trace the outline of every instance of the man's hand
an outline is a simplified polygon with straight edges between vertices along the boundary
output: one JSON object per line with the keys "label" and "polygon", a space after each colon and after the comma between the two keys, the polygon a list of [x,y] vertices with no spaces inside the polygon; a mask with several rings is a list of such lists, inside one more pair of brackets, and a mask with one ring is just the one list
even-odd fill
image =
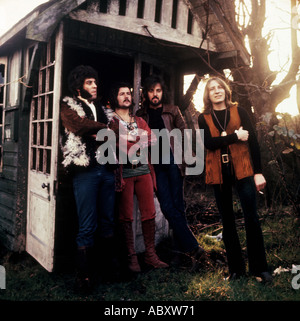
{"label": "man's hand", "polygon": [[249,132],[246,130],[244,130],[242,126],[238,129],[240,130],[236,130],[235,133],[236,133],[239,140],[243,141],[247,141],[249,136]]}
{"label": "man's hand", "polygon": [[257,191],[261,191],[266,185],[266,181],[263,175],[261,174],[255,174],[254,176],[254,180]]}

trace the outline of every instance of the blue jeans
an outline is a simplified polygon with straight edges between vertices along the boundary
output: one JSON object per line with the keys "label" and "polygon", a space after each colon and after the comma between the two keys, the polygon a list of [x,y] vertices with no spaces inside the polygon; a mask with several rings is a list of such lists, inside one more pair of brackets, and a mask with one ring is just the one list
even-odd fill
{"label": "blue jeans", "polygon": [[249,177],[239,180],[235,180],[233,175],[231,174],[230,167],[226,168],[223,167],[222,173],[223,175],[223,185],[214,185],[214,189],[218,208],[222,218],[223,228],[223,238],[228,260],[229,270],[230,273],[245,273],[245,264],[243,260],[240,244],[236,228],[232,199],[232,185],[235,185],[241,204],[245,220],[248,259],[250,272],[255,275],[268,270],[262,233],[257,213],[256,190],[253,177]]}
{"label": "blue jeans", "polygon": [[77,245],[79,247],[89,247],[94,245],[94,237],[99,222],[99,233],[101,237],[111,237],[114,233],[114,215],[115,193],[115,182],[114,173],[107,169],[105,165],[98,165],[84,171],[76,173],[73,178],[73,188],[77,209],[79,229],[76,239]]}
{"label": "blue jeans", "polygon": [[191,251],[198,247],[198,243],[188,225],[185,214],[185,207],[183,191],[183,178],[177,164],[174,164],[174,159],[171,152],[170,164],[158,164],[154,166],[157,184],[157,197],[159,201],[162,212],[167,220],[174,233],[175,244],[178,249],[179,250],[186,253]]}

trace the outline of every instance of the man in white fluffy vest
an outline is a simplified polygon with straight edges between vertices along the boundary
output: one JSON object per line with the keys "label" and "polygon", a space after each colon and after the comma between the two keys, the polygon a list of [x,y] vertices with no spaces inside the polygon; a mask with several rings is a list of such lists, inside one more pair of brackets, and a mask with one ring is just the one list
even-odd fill
{"label": "man in white fluffy vest", "polygon": [[[63,161],[64,167],[71,173],[73,181],[73,188],[76,204],[79,230],[76,239],[78,249],[77,262],[78,274],[77,272],[76,284],[80,291],[90,291],[92,286],[92,279],[91,281],[93,266],[92,261],[96,232],[99,228],[99,233],[103,248],[109,249],[113,249],[114,225],[115,181],[115,177],[113,169],[107,164],[102,165],[97,162],[96,153],[100,143],[96,141],[96,135],[99,130],[106,128],[109,121],[109,114],[107,109],[97,102],[97,90],[98,76],[96,71],[92,67],[80,65],[72,70],[68,78],[68,86],[72,96],[67,96],[62,99],[61,104],[61,119],[64,130],[64,138],[62,143]],[[102,264],[107,263],[108,258],[106,257]]]}

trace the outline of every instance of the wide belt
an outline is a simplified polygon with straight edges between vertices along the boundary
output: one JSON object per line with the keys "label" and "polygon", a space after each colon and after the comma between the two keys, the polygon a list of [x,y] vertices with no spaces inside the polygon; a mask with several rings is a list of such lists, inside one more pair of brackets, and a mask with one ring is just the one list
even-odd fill
{"label": "wide belt", "polygon": [[230,159],[229,158],[229,154],[222,154],[221,157],[222,163],[225,164],[229,163]]}

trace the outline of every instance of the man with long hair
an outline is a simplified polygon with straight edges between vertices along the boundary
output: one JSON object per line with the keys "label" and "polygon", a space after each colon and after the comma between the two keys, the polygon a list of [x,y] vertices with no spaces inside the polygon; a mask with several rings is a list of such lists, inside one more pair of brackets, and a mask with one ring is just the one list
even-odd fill
{"label": "man with long hair", "polygon": [[232,102],[230,89],[226,82],[217,77],[212,77],[207,82],[204,92],[204,112],[198,117],[199,128],[204,129],[204,144],[207,150],[206,159],[206,183],[213,186],[217,204],[222,219],[223,229],[223,236],[229,267],[229,280],[237,279],[245,275],[245,265],[236,228],[233,207],[232,188],[234,184],[238,193],[245,219],[249,268],[252,274],[260,277],[265,281],[271,281],[272,277],[268,270],[262,233],[258,218],[256,200],[256,193],[265,187],[266,181],[262,173],[260,151],[256,135],[247,112],[236,103]]}
{"label": "man with long hair", "polygon": [[97,254],[102,257],[101,265],[108,263],[108,251],[113,248],[114,224],[115,182],[114,172],[106,165],[100,165],[96,159],[96,154],[99,144],[96,140],[96,135],[99,130],[107,128],[108,118],[105,107],[101,106],[96,103],[97,96],[98,74],[92,67],[80,65],[73,69],[70,73],[68,79],[68,86],[71,95],[63,98],[61,102],[61,121],[64,129],[62,145],[63,160],[63,164],[67,171],[72,177],[73,188],[77,211],[79,228],[76,239],[77,247],[77,265],[78,271],[76,283],[80,291],[89,292],[92,288],[92,284],[91,280],[93,267],[92,265],[96,231],[99,223],[99,232],[103,245],[107,252]]}
{"label": "man with long hair", "polygon": [[[172,264],[180,264],[181,252],[192,258],[192,265],[191,270],[196,271],[200,262],[200,258],[203,259],[206,255],[204,249],[200,247],[195,237],[189,227],[186,219],[183,186],[185,171],[185,164],[183,154],[184,148],[182,145],[182,152],[180,161],[176,163],[174,151],[176,146],[173,139],[167,149],[160,140],[159,160],[158,164],[154,164],[154,166],[157,182],[157,195],[162,212],[168,221],[174,233],[175,249],[175,253]],[[166,130],[170,133],[174,129],[180,130],[183,138],[186,126],[182,115],[178,107],[167,103],[167,89],[162,78],[156,75],[152,75],[145,79],[143,90],[143,95],[144,99],[143,108],[137,111],[137,115],[145,119],[151,129],[162,130]],[[180,145],[182,142],[177,141]]]}

